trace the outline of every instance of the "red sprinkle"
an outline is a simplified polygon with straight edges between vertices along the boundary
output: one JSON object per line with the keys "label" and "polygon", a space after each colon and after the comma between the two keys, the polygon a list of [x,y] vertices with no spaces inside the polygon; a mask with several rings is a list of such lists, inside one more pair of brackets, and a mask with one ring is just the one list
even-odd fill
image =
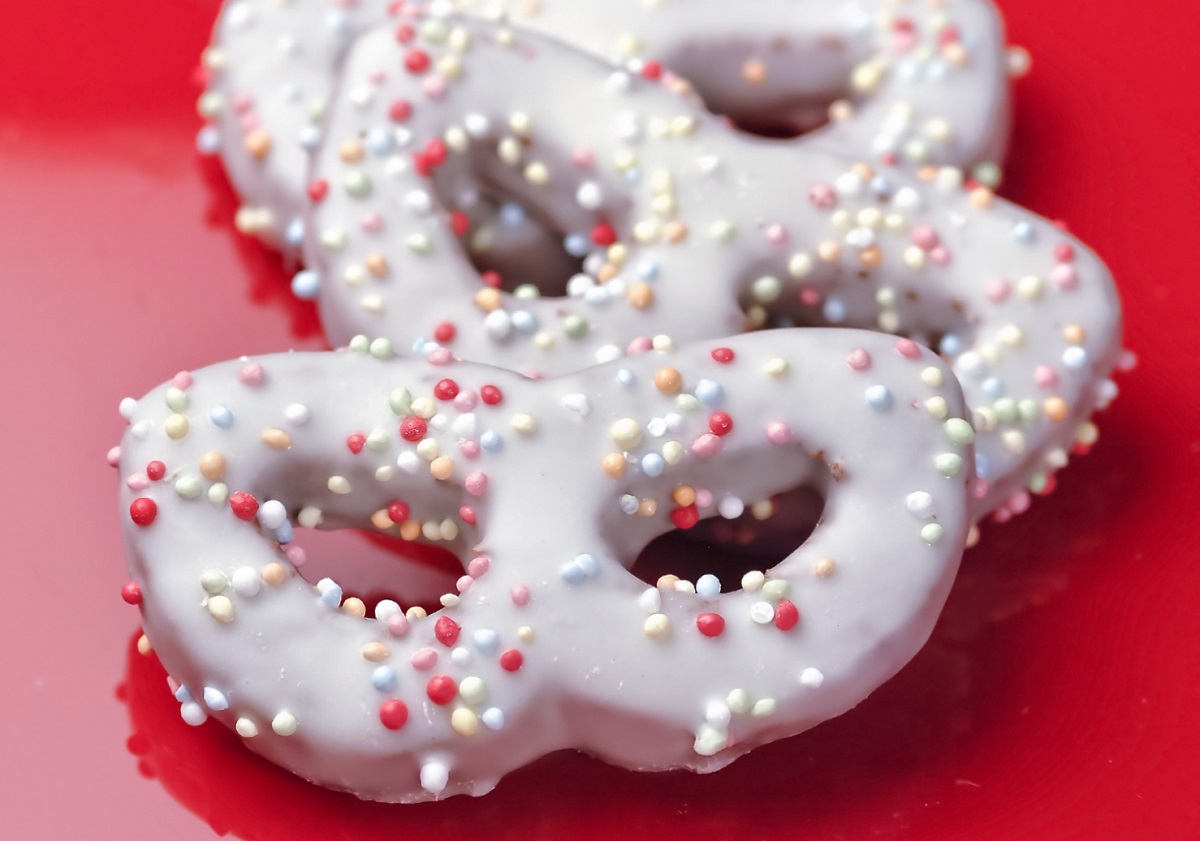
{"label": "red sprinkle", "polygon": [[390,105],[388,111],[389,118],[395,122],[403,122],[407,120],[411,117],[413,110],[411,103],[403,99],[396,99]]}
{"label": "red sprinkle", "polygon": [[728,413],[721,411],[717,411],[710,414],[708,425],[711,432],[720,437],[727,435],[733,431],[734,426],[732,418]]}
{"label": "red sprinkle", "polygon": [[329,185],[327,181],[323,179],[318,179],[309,183],[307,190],[310,199],[314,202],[321,202],[326,196],[329,189]]}
{"label": "red sprinkle", "polygon": [[723,633],[725,626],[725,620],[720,614],[714,613],[703,613],[698,616],[696,621],[697,627],[701,634],[707,637],[717,637]]}
{"label": "red sprinkle", "polygon": [[456,329],[455,325],[449,322],[441,322],[434,329],[434,339],[440,343],[445,344],[452,342],[456,335]]}
{"label": "red sprinkle", "polygon": [[461,628],[454,620],[447,616],[442,616],[437,621],[435,625],[435,636],[439,642],[448,647],[453,646],[460,634]]}
{"label": "red sprinkle", "polygon": [[134,523],[143,527],[150,525],[155,519],[157,515],[157,504],[150,498],[143,497],[134,500],[130,506],[130,516]]}
{"label": "red sprinkle", "polygon": [[401,423],[399,431],[402,438],[410,443],[414,443],[423,439],[427,432],[427,424],[424,419],[414,416],[410,416]]}
{"label": "red sprinkle", "polygon": [[166,468],[163,462],[155,460],[150,462],[146,468],[146,476],[152,481],[158,481],[162,479],[166,472]]}
{"label": "red sprinkle", "polygon": [[430,59],[428,54],[422,50],[414,49],[407,53],[404,60],[404,66],[410,73],[419,74],[424,72],[430,67]]}
{"label": "red sprinkle", "polygon": [[459,510],[459,515],[463,522],[469,525],[475,525],[477,521],[476,513],[472,507],[468,506],[462,506]]}
{"label": "red sprinkle", "polygon": [[445,142],[438,138],[434,138],[427,142],[424,152],[429,164],[433,167],[441,166],[446,160],[448,156],[448,150]]}
{"label": "red sprinkle", "polygon": [[450,225],[452,233],[457,237],[462,237],[469,231],[469,218],[463,211],[452,211],[450,218]]}
{"label": "red sprinkle", "polygon": [[497,405],[501,403],[503,399],[503,395],[501,391],[498,387],[489,384],[483,386],[480,390],[480,396],[483,402],[488,405]]}
{"label": "red sprinkle", "polygon": [[258,501],[249,493],[239,491],[232,494],[229,499],[230,507],[237,518],[246,521],[252,520],[255,516],[259,507]]}
{"label": "red sprinkle", "polygon": [[459,387],[455,381],[447,378],[439,381],[434,388],[434,396],[439,400],[446,401],[453,400],[459,393]]}
{"label": "red sprinkle", "polygon": [[445,675],[438,675],[433,677],[428,681],[426,690],[429,698],[437,705],[444,706],[452,702],[458,691],[456,683],[452,677]]}
{"label": "red sprinkle", "polygon": [[517,672],[523,665],[524,659],[522,653],[516,649],[509,649],[502,652],[499,659],[499,663],[502,669],[509,672]]}
{"label": "red sprinkle", "polygon": [[662,74],[662,66],[660,62],[654,60],[650,60],[645,62],[641,71],[644,78],[654,80],[661,78]]}
{"label": "red sprinkle", "polygon": [[411,512],[409,505],[402,501],[394,500],[387,505],[387,513],[389,518],[395,523],[402,523],[408,520]]}
{"label": "red sprinkle", "polygon": [[700,518],[697,506],[694,504],[677,507],[671,511],[671,519],[676,528],[683,530],[691,529],[698,523]]}
{"label": "red sprinkle", "polygon": [[596,225],[592,228],[591,234],[591,238],[594,243],[603,247],[611,246],[617,242],[617,235],[615,230],[611,224],[604,222]]}
{"label": "red sprinkle", "polygon": [[497,271],[486,271],[481,273],[481,279],[486,285],[492,288],[500,288],[502,281],[502,277]]}
{"label": "red sprinkle", "polygon": [[360,453],[365,445],[366,439],[362,434],[356,433],[347,437],[347,445],[351,452],[356,455]]}
{"label": "red sprinkle", "polygon": [[795,604],[789,600],[785,599],[779,603],[776,609],[775,616],[775,626],[781,630],[786,631],[795,627],[799,620],[799,611]]}
{"label": "red sprinkle", "polygon": [[720,364],[728,364],[734,361],[735,357],[735,353],[731,348],[725,347],[720,347],[715,349],[710,353],[713,360]]}
{"label": "red sprinkle", "polygon": [[390,730],[396,731],[404,727],[408,720],[409,714],[407,705],[399,699],[391,699],[386,701],[380,706],[379,717],[383,726]]}
{"label": "red sprinkle", "polygon": [[1056,246],[1054,250],[1054,254],[1057,261],[1062,262],[1070,262],[1074,260],[1075,256],[1075,251],[1072,245],[1068,243],[1063,243]]}
{"label": "red sprinkle", "polygon": [[123,600],[128,604],[134,606],[141,604],[142,600],[142,593],[137,582],[130,581],[122,587],[121,594]]}

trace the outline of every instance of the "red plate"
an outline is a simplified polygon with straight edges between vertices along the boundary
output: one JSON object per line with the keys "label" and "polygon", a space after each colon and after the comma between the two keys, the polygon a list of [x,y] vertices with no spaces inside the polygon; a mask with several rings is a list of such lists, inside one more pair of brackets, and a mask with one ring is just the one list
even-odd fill
{"label": "red plate", "polygon": [[510,777],[485,799],[406,807],[370,805],[308,786],[248,754],[220,726],[184,726],[155,662],[132,651],[138,617],[118,596],[125,577],[116,508],[116,477],[103,458],[122,430],[116,404],[181,370],[243,354],[324,346],[313,310],[292,301],[277,257],[232,231],[233,197],[215,166],[196,158],[193,70],[216,10],[216,0],[41,1],[8,5],[0,38],[0,248],[5,276],[0,321],[4,441],[4,687],[0,694],[4,838],[200,839],[216,831],[248,838],[500,837],[522,839],[655,837],[719,838],[1110,839],[1200,837],[1200,622],[1200,545],[1195,524],[1200,465],[1199,283],[1195,276],[1200,99],[1187,89],[1200,6],[1089,0],[1002,0],[1014,41],[1034,53],[1034,73],[1019,83],[1015,144],[1004,194],[1046,215],[1063,218],[1112,264],[1128,304],[1128,343],[1142,359],[1112,410],[1100,419],[1102,437],[1094,452],[1065,471],[1058,491],[1008,526],[986,528],[982,546],[970,552],[935,637],[909,668],[851,713],[799,737],[763,749],[714,776],[631,774],[573,754],[556,754]]}

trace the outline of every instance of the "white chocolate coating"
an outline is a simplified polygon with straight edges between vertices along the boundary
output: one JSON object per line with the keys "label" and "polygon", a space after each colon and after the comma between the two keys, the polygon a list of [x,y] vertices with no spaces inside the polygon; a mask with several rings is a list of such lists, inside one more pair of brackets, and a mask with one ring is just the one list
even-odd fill
{"label": "white chocolate coating", "polygon": [[[1119,349],[1121,309],[1112,276],[1091,250],[1049,222],[979,189],[964,190],[957,170],[932,171],[927,181],[736,133],[656,82],[635,77],[545,39],[468,19],[426,20],[407,45],[398,44],[390,27],[361,37],[345,61],[342,88],[328,115],[328,137],[315,160],[315,176],[329,187],[311,213],[305,259],[321,279],[320,302],[325,328],[335,345],[359,333],[387,337],[403,348],[430,349],[441,325],[453,325],[454,338],[445,344],[456,356],[552,376],[615,358],[662,335],[683,343],[770,323],[869,327],[939,346],[961,380],[981,438],[975,519],[1031,489],[1064,464],[1079,427],[1103,400]],[[537,216],[586,241],[597,224],[609,224],[614,247],[594,245],[562,297],[535,298],[485,288],[453,229],[454,197],[470,182],[498,185]],[[438,86],[403,69],[405,55],[420,48],[442,72]],[[397,98],[413,104],[402,129],[396,129],[386,113]]]}
{"label": "white chocolate coating", "polygon": [[[750,0],[734,5],[718,0],[641,0],[505,2],[501,0],[456,0],[430,4],[435,10],[454,9],[490,18],[506,15],[518,26],[550,36],[621,66],[639,67],[651,61],[690,81],[713,109],[745,123],[795,131],[834,118],[829,124],[787,145],[821,149],[862,159],[960,166],[1000,163],[1006,144],[1010,110],[1002,20],[988,0],[944,0],[903,3],[893,0]],[[397,13],[420,5],[369,0],[351,3],[310,0],[230,0],[223,10],[204,61],[212,77],[198,108],[217,132],[203,141],[219,150],[244,205],[237,222],[242,229],[294,248],[298,239],[310,151],[321,137],[338,67],[352,39],[378,24],[398,24]]]}
{"label": "white chocolate coating", "polygon": [[[969,433],[957,384],[939,359],[911,343],[863,331],[809,330],[760,333],[630,359],[541,383],[485,366],[370,357],[363,342],[343,354],[288,354],[226,363],[178,377],[126,409],[131,426],[121,445],[121,502],[132,578],[140,588],[145,634],[180,688],[181,712],[193,724],[211,715],[236,730],[257,753],[310,780],[371,799],[405,801],[488,791],[503,774],[549,751],[570,746],[633,769],[716,770],[757,745],[801,731],[850,708],[900,668],[927,639],[957,567],[968,526]],[[396,499],[407,501],[413,521],[456,524],[467,572],[444,609],[426,618],[362,619],[330,581],[314,589],[273,540],[289,541],[294,523],[404,531],[380,514]],[[653,589],[624,570],[653,535],[672,529],[671,493],[683,483],[695,489],[699,516],[708,516],[727,494],[753,500],[803,481],[821,490],[826,507],[812,536],[776,567],[723,594]],[[387,701],[403,703],[408,719],[391,729],[380,714]],[[610,476],[600,465],[613,450],[627,454],[624,473]],[[932,417],[921,405],[933,395],[945,399],[950,420]],[[260,507],[239,519],[230,503],[252,493]],[[424,417],[426,436],[419,443],[398,430]],[[660,501],[651,517],[630,513],[629,501]],[[659,385],[664,365],[678,373],[680,390]],[[450,680],[446,697],[428,686],[434,675]],[[660,453],[662,472],[646,458]]]}

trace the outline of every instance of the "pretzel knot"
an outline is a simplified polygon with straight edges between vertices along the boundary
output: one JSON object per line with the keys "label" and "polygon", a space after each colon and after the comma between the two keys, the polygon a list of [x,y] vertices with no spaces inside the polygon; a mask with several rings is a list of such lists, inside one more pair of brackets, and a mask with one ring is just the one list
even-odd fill
{"label": "pretzel knot", "polygon": [[[309,780],[378,800],[403,801],[489,790],[503,774],[551,750],[574,747],[630,768],[715,770],[758,744],[801,731],[854,705],[907,661],[927,638],[956,570],[967,530],[971,432],[955,380],[938,358],[907,341],[858,331],[795,330],[747,335],[604,365],[546,382],[475,364],[373,357],[363,342],[340,354],[290,354],[227,363],[183,375],[123,409],[131,424],[120,450],[126,537],[146,635],[176,682],[184,719],[197,724],[210,714],[236,730],[251,748]],[[653,536],[797,485],[816,488],[825,503],[814,534],[777,566],[729,582],[689,572],[650,588],[625,569]],[[383,600],[370,612],[332,580],[305,581],[295,527],[361,528],[416,537],[430,526],[461,551],[463,575],[432,616]],[[945,417],[922,408],[931,397],[945,401]]]}

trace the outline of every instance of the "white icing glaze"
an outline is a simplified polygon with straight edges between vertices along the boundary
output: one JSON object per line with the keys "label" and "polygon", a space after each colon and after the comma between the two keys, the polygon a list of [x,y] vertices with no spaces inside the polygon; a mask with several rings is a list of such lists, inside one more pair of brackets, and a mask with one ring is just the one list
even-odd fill
{"label": "white icing glaze", "polygon": [[[300,776],[368,798],[399,802],[488,791],[503,774],[548,751],[571,746],[630,768],[715,770],[759,744],[803,730],[852,706],[902,666],[926,640],[948,590],[967,535],[971,446],[956,428],[919,408],[932,395],[945,399],[950,418],[961,418],[963,403],[953,377],[935,355],[885,336],[853,331],[809,330],[764,333],[655,353],[541,383],[486,366],[389,358],[386,346],[357,342],[343,354],[288,354],[226,363],[177,377],[128,409],[130,429],[121,446],[122,505],[132,578],[140,588],[145,634],[180,687],[181,713],[193,724],[210,715],[241,734],[249,747]],[[273,540],[288,541],[294,522],[398,531],[380,512],[399,498],[413,521],[457,523],[467,574],[443,611],[409,621],[359,618],[331,580],[312,587]],[[823,492],[825,509],[813,535],[772,570],[743,578],[744,589],[712,595],[649,589],[624,569],[654,535],[672,529],[671,493],[683,483],[693,488],[707,517],[727,493],[753,500],[805,480]],[[396,730],[385,726],[381,708],[392,700],[405,704],[408,720]],[[652,516],[623,513],[625,496],[660,501]],[[629,455],[623,475],[611,477],[600,466],[612,451]],[[435,675],[450,681],[447,703],[436,703],[428,684]],[[653,418],[671,416],[669,439],[644,432]],[[233,513],[249,493],[261,504],[246,522]],[[426,438],[404,437],[415,415],[426,417]],[[893,397],[886,409],[866,394],[881,386]],[[644,458],[663,456],[661,476]]]}

